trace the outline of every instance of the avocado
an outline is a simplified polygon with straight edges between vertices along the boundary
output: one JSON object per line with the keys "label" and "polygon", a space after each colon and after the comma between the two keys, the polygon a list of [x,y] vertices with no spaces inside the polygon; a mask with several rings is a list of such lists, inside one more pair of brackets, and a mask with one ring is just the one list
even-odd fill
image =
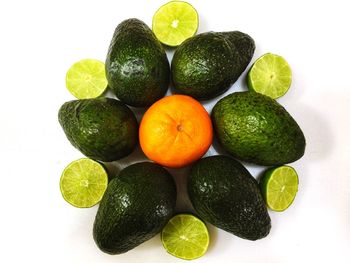
{"label": "avocado", "polygon": [[74,100],[64,103],[61,107],[58,115],[59,121],[67,137],[71,144],[82,152],[86,156],[93,159],[107,162],[116,160],[126,156],[134,150],[138,141],[138,126],[137,121],[133,113],[129,108],[119,101],[111,98],[97,98],[93,99]]}
{"label": "avocado", "polygon": [[184,94],[189,95],[197,99],[202,100],[213,98],[225,92],[239,77],[247,67],[253,56],[255,48],[254,40],[247,34],[237,31],[230,32],[209,32],[200,34],[186,40],[176,49],[172,62],[171,69],[174,86],[177,91]]}
{"label": "avocado", "polygon": [[128,19],[119,24],[115,30],[112,40],[110,44],[105,65],[108,84],[111,89],[121,101],[129,105],[137,107],[144,107],[149,106],[159,99],[164,96],[168,88],[170,80],[170,66],[165,51],[162,46],[148,26],[138,19]]}
{"label": "avocado", "polygon": [[141,162],[129,166],[121,171],[117,177],[110,182],[99,206],[93,228],[93,237],[98,247],[104,252],[110,254],[119,254],[124,253],[134,248],[159,233],[174,213],[176,201],[176,188],[174,180],[167,170],[156,164],[148,162]]}
{"label": "avocado", "polygon": [[215,132],[219,141],[227,152],[239,160],[266,166],[280,165],[296,161],[303,156],[305,149],[306,142],[302,131],[297,123],[293,118],[278,102],[267,96],[251,91],[247,92],[239,92],[228,95],[217,102],[212,111],[212,119]]}
{"label": "avocado", "polygon": [[239,237],[250,240],[255,240],[260,239],[268,235],[271,227],[271,221],[257,182],[244,167],[237,161],[228,156],[219,155],[208,157],[201,159],[192,166],[189,175],[187,188],[191,202],[196,211],[203,219],[216,226]]}

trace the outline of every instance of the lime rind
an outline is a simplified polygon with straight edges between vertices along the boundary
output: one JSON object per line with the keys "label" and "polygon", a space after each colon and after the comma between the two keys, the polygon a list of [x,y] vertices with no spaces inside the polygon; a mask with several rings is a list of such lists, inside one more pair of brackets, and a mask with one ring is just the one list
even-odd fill
{"label": "lime rind", "polygon": [[298,186],[299,182],[297,173],[293,167],[287,166],[282,166],[275,168],[269,169],[263,176],[261,183],[261,188],[263,196],[267,205],[270,209],[274,211],[281,212],[287,209],[293,202],[295,198],[298,191]]}
{"label": "lime rind", "polygon": [[262,56],[256,60],[251,68],[248,73],[248,79],[247,83],[249,89],[262,94],[269,96],[274,99],[281,97],[286,94],[289,89],[291,85],[292,79],[292,72],[290,67],[288,63],[284,58],[280,56],[275,54],[267,53]]}
{"label": "lime rind", "polygon": [[169,220],[167,224],[163,229],[161,235],[162,244],[168,253],[174,256],[182,259],[191,260],[198,258],[204,255],[208,249],[209,243],[209,235],[208,230],[204,222],[196,217],[190,214],[178,214]]}
{"label": "lime rind", "polygon": [[64,199],[70,204],[76,207],[81,208],[87,208],[91,207],[95,205],[101,200],[104,193],[107,187],[108,183],[108,176],[106,171],[103,166],[99,163],[95,161],[88,158],[83,158],[74,161],[69,164],[64,170],[60,179],[60,187],[61,193]]}
{"label": "lime rind", "polygon": [[67,72],[66,77],[66,86],[70,93],[75,97],[79,99],[83,99],[94,98],[98,97],[102,95],[106,89],[108,84],[105,72],[105,67],[104,63],[98,60],[92,59],[83,59],[73,64]]}
{"label": "lime rind", "polygon": [[158,9],[153,17],[152,24],[152,29],[158,40],[162,43],[166,45],[175,47],[179,45],[188,38],[189,38],[196,34],[198,27],[199,21],[198,14],[194,7],[188,3],[183,1],[172,1],[166,4],[165,4]]}

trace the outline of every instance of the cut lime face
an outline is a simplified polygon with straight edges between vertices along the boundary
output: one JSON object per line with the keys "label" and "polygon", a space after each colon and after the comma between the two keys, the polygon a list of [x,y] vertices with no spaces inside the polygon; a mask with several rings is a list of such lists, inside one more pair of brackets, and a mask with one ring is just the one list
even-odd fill
{"label": "cut lime face", "polygon": [[76,207],[82,208],[86,208],[91,207],[97,204],[101,199],[107,187],[108,183],[108,176],[106,171],[103,166],[99,163],[93,160],[87,158],[83,158],[74,161],[67,166],[64,170],[61,177],[60,182],[60,189],[63,197],[67,202]]}
{"label": "cut lime face", "polygon": [[283,211],[287,209],[291,205],[294,200],[298,190],[298,176],[296,172],[292,167],[288,166],[280,166],[282,167],[273,168],[266,171],[263,176],[260,184],[263,196],[265,200],[267,205],[271,210],[276,211]]}
{"label": "cut lime face", "polygon": [[66,75],[66,84],[67,88],[72,95],[79,99],[95,98],[103,94],[107,87],[107,81],[105,73],[105,66],[103,62],[93,59],[84,59],[77,62],[71,66]]}
{"label": "cut lime face", "polygon": [[256,60],[250,70],[247,77],[248,87],[249,89],[254,91],[268,96],[274,99],[278,98],[284,95],[289,89],[291,85],[292,79],[292,72],[290,67],[287,61],[282,57],[278,55],[267,53]]}
{"label": "cut lime face", "polygon": [[193,36],[197,31],[199,22],[198,15],[197,11],[189,3],[181,1],[171,1],[158,9],[153,17],[152,25],[152,29],[154,33],[160,42],[166,45],[171,46],[176,46],[180,45],[183,41]]}
{"label": "cut lime face", "polygon": [[169,221],[163,229],[161,235],[162,243],[167,252],[172,255],[179,258],[183,259],[190,260],[198,258],[202,256],[206,253],[209,243],[209,235],[208,230],[204,222],[192,215],[188,214],[178,214],[170,219]]}

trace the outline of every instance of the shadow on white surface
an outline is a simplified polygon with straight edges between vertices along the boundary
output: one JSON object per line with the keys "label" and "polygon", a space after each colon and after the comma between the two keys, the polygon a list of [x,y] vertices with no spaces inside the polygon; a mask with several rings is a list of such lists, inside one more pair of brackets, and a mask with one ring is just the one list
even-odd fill
{"label": "shadow on white surface", "polygon": [[208,26],[207,24],[206,17],[202,14],[200,10],[199,11],[197,10],[199,16],[198,20],[199,18],[199,23],[198,30],[196,34],[198,34],[206,32],[211,30]]}
{"label": "shadow on white surface", "polygon": [[[317,110],[309,106],[305,105],[301,103],[290,104],[286,107],[288,111],[292,112],[291,116],[292,115],[297,121],[304,133],[306,140],[306,149],[305,154],[303,158],[305,158],[311,161],[322,161],[331,155],[335,144],[334,139],[334,135],[333,128],[329,122],[327,122],[326,117],[321,111],[325,110],[325,108]],[[325,100],[325,104],[327,103]]]}
{"label": "shadow on white surface", "polygon": [[[208,253],[212,252],[210,251],[214,251],[216,250],[215,246],[216,247],[218,239],[218,228],[214,226],[207,222],[206,221],[206,225],[208,229],[209,233],[210,241],[208,249]],[[225,247],[220,246],[220,250],[225,249]]]}
{"label": "shadow on white surface", "polygon": [[161,240],[160,234],[157,234],[156,236],[138,246],[137,249],[139,251],[144,251],[146,252],[150,250],[151,249],[155,249],[155,250],[163,247]]}

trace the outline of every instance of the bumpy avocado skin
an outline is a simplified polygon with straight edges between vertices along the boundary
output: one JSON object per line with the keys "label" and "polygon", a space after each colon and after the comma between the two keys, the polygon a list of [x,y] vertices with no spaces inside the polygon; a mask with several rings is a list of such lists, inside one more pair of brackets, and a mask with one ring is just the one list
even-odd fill
{"label": "bumpy avocado skin", "polygon": [[115,30],[112,40],[110,44],[105,65],[108,84],[111,89],[121,101],[129,105],[137,107],[144,107],[149,106],[159,99],[164,96],[168,88],[170,80],[170,66],[165,51],[162,46],[148,26],[138,19],[128,19],[119,24]]}
{"label": "bumpy avocado skin", "polygon": [[293,118],[278,102],[267,96],[251,91],[247,92],[237,92],[229,95],[220,100],[214,107],[212,111],[212,119],[214,128],[218,139],[226,151],[239,160],[266,166],[279,165],[294,162],[303,156],[305,149],[306,143],[304,135],[298,124]]}
{"label": "bumpy avocado skin", "polygon": [[100,249],[106,253],[113,254],[120,254],[128,251],[139,245],[159,233],[174,213],[176,201],[176,187],[172,176],[162,167],[156,164],[147,162],[142,162],[130,166],[121,171],[118,176],[111,181],[101,201],[95,220],[93,230],[93,236],[96,243]]}
{"label": "bumpy avocado skin", "polygon": [[94,99],[75,100],[64,103],[61,107],[58,115],[59,121],[67,137],[71,144],[82,152],[86,156],[93,159],[107,162],[117,160],[130,154],[136,147],[138,140],[138,126],[137,121],[132,111],[120,101],[109,98],[96,98]]}
{"label": "bumpy avocado skin", "polygon": [[230,32],[210,32],[199,34],[183,42],[176,50],[171,64],[172,77],[175,89],[179,92],[193,97],[200,100],[210,99],[224,93],[239,77],[247,67],[253,56],[255,48],[254,40],[247,34],[237,31]]}
{"label": "bumpy avocado skin", "polygon": [[187,186],[190,199],[199,216],[205,220],[218,227],[239,237],[250,240],[256,240],[268,236],[271,226],[271,221],[256,181],[244,167],[237,161],[227,156],[219,155],[204,158],[195,163],[191,169],[188,180]]}

